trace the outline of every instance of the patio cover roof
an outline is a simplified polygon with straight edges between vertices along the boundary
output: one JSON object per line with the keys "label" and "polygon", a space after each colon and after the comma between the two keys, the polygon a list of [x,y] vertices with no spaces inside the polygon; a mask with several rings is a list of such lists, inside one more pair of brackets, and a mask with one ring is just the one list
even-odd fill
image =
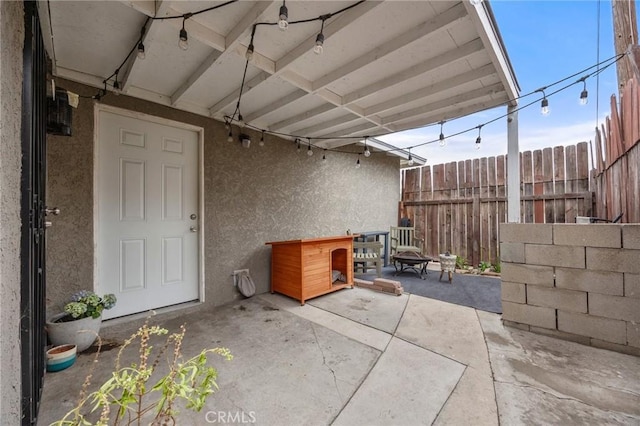
{"label": "patio cover roof", "polygon": [[[254,38],[255,53],[248,65],[240,109],[245,121],[259,129],[312,138],[314,145],[329,148],[350,144],[354,140],[334,139],[343,136],[375,136],[419,127],[507,104],[514,105],[519,89],[487,0],[458,1],[366,1],[324,22],[324,52],[318,56],[313,50],[321,21],[292,25],[284,32],[276,26],[258,26]],[[150,20],[143,37],[146,59],[140,59],[134,53],[121,69],[118,78],[125,94],[221,120],[235,112],[253,24],[257,22],[276,22],[282,1],[240,1],[211,11],[193,16],[185,21],[189,45],[186,51],[178,48],[178,35],[183,19]],[[161,17],[179,15],[224,3],[217,1],[132,1],[40,1],[39,6],[47,50],[53,61],[53,75],[103,88],[103,80],[114,72],[140,37],[147,16]],[[302,1],[288,0],[289,21],[320,17],[357,3],[353,1]]]}

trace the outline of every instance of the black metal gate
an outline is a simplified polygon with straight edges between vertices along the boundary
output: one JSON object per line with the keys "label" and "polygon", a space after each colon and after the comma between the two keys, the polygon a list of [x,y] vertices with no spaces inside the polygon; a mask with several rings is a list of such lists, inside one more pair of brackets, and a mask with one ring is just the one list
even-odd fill
{"label": "black metal gate", "polygon": [[25,39],[23,55],[22,142],[21,217],[22,221],[21,250],[21,325],[22,415],[22,425],[34,425],[36,421],[44,377],[46,337],[45,332],[45,213],[46,141],[46,59],[36,4],[32,1],[28,1],[24,3],[25,19]]}

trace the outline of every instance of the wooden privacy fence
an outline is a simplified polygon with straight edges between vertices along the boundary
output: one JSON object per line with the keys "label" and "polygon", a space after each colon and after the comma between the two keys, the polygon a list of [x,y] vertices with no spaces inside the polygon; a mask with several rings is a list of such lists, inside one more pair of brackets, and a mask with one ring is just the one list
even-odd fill
{"label": "wooden privacy fence", "polygon": [[596,198],[595,203],[595,210],[598,217],[612,220],[623,212],[622,222],[629,223],[640,223],[640,146],[638,142],[640,138],[640,91],[636,78],[628,81],[622,92],[619,111],[615,95],[611,96],[611,116],[606,119],[601,130],[596,128],[596,159],[593,172]]}
{"label": "wooden privacy fence", "polygon": [[[416,229],[417,236],[424,239],[425,254],[432,256],[448,251],[462,257],[474,266],[483,261],[499,264],[499,224],[507,221],[507,179],[506,156],[502,156],[468,160],[406,170],[402,174],[402,198],[400,208],[400,216],[409,218]],[[548,148],[521,153],[521,223],[574,223],[576,216],[592,216],[592,194],[589,190],[588,151],[587,142],[573,146]]]}

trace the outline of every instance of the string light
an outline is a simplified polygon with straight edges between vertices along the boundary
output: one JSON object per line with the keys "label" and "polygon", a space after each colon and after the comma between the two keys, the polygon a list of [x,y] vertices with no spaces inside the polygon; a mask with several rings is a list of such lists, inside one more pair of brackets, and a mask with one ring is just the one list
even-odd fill
{"label": "string light", "polygon": [[313,151],[311,146],[311,142],[309,139],[308,146],[307,154],[309,157],[313,156]]}
{"label": "string light", "polygon": [[247,49],[245,56],[247,61],[251,61],[253,57],[254,50],[254,46],[253,43],[250,43]]}
{"label": "string light", "polygon": [[358,157],[356,163],[355,168],[358,169],[361,167],[360,158],[360,154],[358,154]]}
{"label": "string light", "polygon": [[141,33],[138,45],[137,46],[137,57],[142,60],[144,60],[146,56],[145,51],[145,47],[143,43],[143,39],[145,34],[145,30],[146,26],[144,24],[141,28]]}
{"label": "string light", "polygon": [[232,130],[230,127],[229,130],[227,140],[229,142],[233,142],[233,135]]}
{"label": "string light", "polygon": [[113,86],[113,94],[117,96],[121,94],[121,90],[120,85],[118,81],[118,71],[119,71],[118,69],[115,73],[114,81]]}
{"label": "string light", "polygon": [[288,10],[285,3],[285,0],[283,0],[283,4],[280,8],[279,12],[279,16],[278,25],[280,29],[284,31],[288,28],[289,23],[288,22]]}
{"label": "string light", "polygon": [[261,137],[259,142],[259,146],[264,146],[264,135],[265,131],[263,130],[261,133]]}
{"label": "string light", "polygon": [[181,49],[185,51],[188,50],[189,46],[188,41],[188,36],[187,32],[185,28],[185,22],[187,18],[186,14],[183,20],[182,27],[180,31],[179,32],[179,40],[178,45]]}
{"label": "string light", "polygon": [[365,137],[364,142],[364,150],[363,155],[368,158],[371,154],[371,152],[368,147],[367,145],[367,141],[368,137]]}
{"label": "string light", "polygon": [[408,166],[413,166],[414,164],[414,160],[411,154],[411,147],[408,148],[409,153],[408,158]]}
{"label": "string light", "polygon": [[138,44],[137,49],[137,57],[142,60],[144,60],[146,56],[145,51],[145,47],[142,41],[141,40]]}
{"label": "string light", "polygon": [[547,116],[545,115],[549,115],[550,111],[549,106],[549,102],[546,96],[546,95],[545,91],[546,87],[542,87],[544,88],[537,89],[536,92],[540,92],[543,94],[543,98],[541,102],[541,114]]}
{"label": "string light", "polygon": [[325,161],[326,161],[326,147],[323,152],[323,155],[322,160]]}
{"label": "string light", "polygon": [[478,130],[478,137],[476,138],[475,145],[475,149],[478,150],[481,148],[481,133],[482,125],[478,125],[480,126],[477,126]]}
{"label": "string light", "polygon": [[587,105],[588,101],[588,92],[586,86],[586,76],[581,79],[583,83],[583,89],[581,93],[580,92],[579,103],[581,105]]}
{"label": "string light", "polygon": [[300,153],[301,151],[301,147],[300,140],[296,138],[296,141],[295,141],[297,145],[297,152]]}
{"label": "string light", "polygon": [[323,17],[322,21],[320,33],[317,34],[315,45],[313,49],[315,54],[319,55],[323,53],[323,45],[325,38],[323,34],[323,31],[325,20]]}
{"label": "string light", "polygon": [[445,147],[447,143],[443,132],[443,126],[445,122],[444,121],[440,121],[440,128],[439,143],[440,147]]}

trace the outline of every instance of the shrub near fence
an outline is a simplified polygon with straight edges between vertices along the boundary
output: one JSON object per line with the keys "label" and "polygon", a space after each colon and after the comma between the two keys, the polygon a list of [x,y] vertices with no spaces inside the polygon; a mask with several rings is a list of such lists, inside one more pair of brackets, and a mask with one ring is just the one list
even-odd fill
{"label": "shrub near fence", "polygon": [[[448,251],[464,258],[473,266],[485,261],[495,264],[499,263],[499,224],[507,221],[507,179],[506,156],[502,156],[468,160],[404,170],[402,174],[402,195],[400,209],[402,216],[410,218],[416,229],[417,236],[425,240],[425,254],[432,256]],[[521,153],[521,223],[574,223],[576,216],[592,216],[592,194],[589,190],[588,149],[587,143],[583,142],[573,146],[548,148]]]}

